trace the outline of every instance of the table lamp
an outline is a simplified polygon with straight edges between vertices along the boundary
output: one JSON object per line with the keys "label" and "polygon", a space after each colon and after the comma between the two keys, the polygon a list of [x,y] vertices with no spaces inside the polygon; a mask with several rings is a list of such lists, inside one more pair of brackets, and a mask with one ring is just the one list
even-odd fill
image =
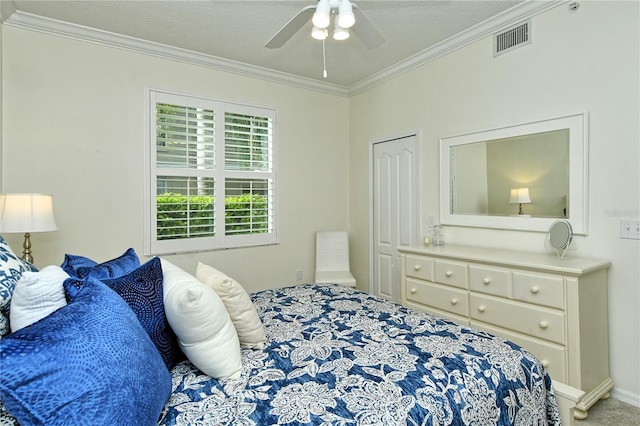
{"label": "table lamp", "polygon": [[518,215],[523,215],[523,211],[522,204],[528,203],[532,202],[529,195],[529,188],[515,188],[511,190],[509,203],[515,204],[519,204],[519,208]]}
{"label": "table lamp", "polygon": [[24,233],[23,253],[21,258],[33,264],[33,258],[31,248],[30,233],[55,231],[57,228],[53,215],[52,200],[52,195],[22,193],[24,194],[0,194],[0,232],[5,233]]}

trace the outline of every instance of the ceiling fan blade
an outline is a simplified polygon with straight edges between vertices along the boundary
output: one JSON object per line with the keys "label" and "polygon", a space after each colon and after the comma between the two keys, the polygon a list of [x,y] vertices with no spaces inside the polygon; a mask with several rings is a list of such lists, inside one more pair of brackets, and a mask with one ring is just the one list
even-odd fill
{"label": "ceiling fan blade", "polygon": [[299,12],[277,33],[266,43],[265,47],[272,49],[281,47],[311,19],[316,8],[316,5],[311,5],[304,8]]}
{"label": "ceiling fan blade", "polygon": [[352,32],[356,34],[369,49],[372,49],[378,47],[386,41],[383,37],[368,19],[361,9],[357,5],[352,3],[356,20],[356,22],[351,29]]}

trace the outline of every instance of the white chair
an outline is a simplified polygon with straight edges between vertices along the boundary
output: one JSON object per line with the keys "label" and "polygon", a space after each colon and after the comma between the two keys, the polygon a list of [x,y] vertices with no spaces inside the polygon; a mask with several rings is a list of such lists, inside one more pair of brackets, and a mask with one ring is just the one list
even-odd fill
{"label": "white chair", "polygon": [[346,232],[334,231],[328,232],[317,232],[316,237],[316,260],[315,283],[336,283],[351,287],[356,287],[356,281],[350,271],[348,237]]}

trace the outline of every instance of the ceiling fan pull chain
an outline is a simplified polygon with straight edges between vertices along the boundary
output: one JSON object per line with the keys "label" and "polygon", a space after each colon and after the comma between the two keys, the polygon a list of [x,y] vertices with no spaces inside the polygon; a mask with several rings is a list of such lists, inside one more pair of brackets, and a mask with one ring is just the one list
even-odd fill
{"label": "ceiling fan pull chain", "polygon": [[326,78],[327,78],[326,61],[325,42],[324,38],[322,41],[323,57],[323,77]]}

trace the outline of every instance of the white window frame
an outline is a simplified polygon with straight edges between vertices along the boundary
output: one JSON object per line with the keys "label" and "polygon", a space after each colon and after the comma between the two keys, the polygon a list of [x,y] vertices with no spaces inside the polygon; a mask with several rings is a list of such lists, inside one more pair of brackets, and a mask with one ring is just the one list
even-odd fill
{"label": "white window frame", "polygon": [[[278,243],[277,184],[277,113],[274,109],[221,101],[213,99],[152,88],[145,88],[145,162],[144,185],[144,221],[145,255],[154,255],[206,251],[221,249],[269,245]],[[215,199],[225,199],[225,178],[258,179],[271,179],[270,203],[271,207],[271,232],[257,234],[225,235],[225,203],[216,202],[214,207],[215,211],[215,235],[210,237],[157,240],[157,176],[167,174],[156,166],[156,106],[158,102],[215,110],[215,168],[210,174],[215,180]],[[272,119],[271,171],[241,171],[225,170],[225,116],[226,112],[238,114],[266,117]],[[193,175],[191,170],[175,168],[171,174],[182,176]]]}

